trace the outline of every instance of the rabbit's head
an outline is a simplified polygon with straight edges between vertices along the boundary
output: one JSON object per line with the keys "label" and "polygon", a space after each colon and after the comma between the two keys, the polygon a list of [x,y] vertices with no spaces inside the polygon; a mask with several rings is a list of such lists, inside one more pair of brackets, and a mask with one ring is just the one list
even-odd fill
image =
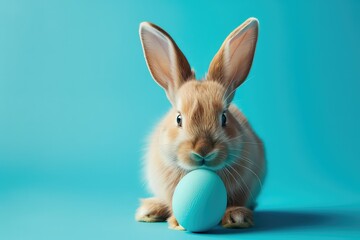
{"label": "rabbit's head", "polygon": [[238,120],[229,110],[230,104],[234,96],[236,88],[244,82],[250,70],[256,46],[258,31],[258,20],[250,18],[232,32],[225,40],[220,49],[211,62],[207,76],[202,80],[196,80],[195,75],[185,57],[172,38],[162,28],[147,22],[140,23],[140,35],[147,64],[153,78],[164,90],[173,107],[161,126],[163,133],[160,141],[162,150],[170,164],[175,164],[183,169],[190,170],[197,168],[207,168],[215,170],[220,169],[233,159],[238,158],[241,145],[242,130]]}

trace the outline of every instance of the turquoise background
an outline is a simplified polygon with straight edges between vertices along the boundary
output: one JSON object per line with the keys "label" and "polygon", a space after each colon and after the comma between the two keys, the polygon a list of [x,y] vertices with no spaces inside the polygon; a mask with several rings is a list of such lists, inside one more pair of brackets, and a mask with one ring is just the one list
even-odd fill
{"label": "turquoise background", "polygon": [[[359,91],[360,69],[360,1],[354,1],[175,1],[75,1],[71,0],[45,1],[0,0],[0,239],[144,239],[150,236],[155,239],[239,238],[246,239],[330,238],[335,239],[360,238],[360,149],[359,145],[360,123]],[[173,36],[200,77],[204,75],[212,58],[229,32],[252,15],[260,20],[259,40],[253,67],[248,80],[238,91],[235,100],[266,144],[269,172],[255,217],[256,227],[249,230],[215,230],[208,234],[200,235],[168,230],[166,223],[148,224],[134,222],[133,216],[140,197],[149,196],[141,179],[141,158],[146,136],[170,106],[162,90],[153,82],[145,64],[138,35],[138,26],[141,21],[151,21],[163,27]]]}

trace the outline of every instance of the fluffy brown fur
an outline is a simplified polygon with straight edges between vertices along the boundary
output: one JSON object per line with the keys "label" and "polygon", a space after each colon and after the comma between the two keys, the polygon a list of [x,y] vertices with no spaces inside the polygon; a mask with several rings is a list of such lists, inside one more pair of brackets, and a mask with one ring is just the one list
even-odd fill
{"label": "fluffy brown fur", "polygon": [[[235,105],[230,104],[236,89],[246,78],[250,69],[255,50],[258,28],[258,23],[256,19],[252,18],[246,21],[228,36],[210,65],[207,77],[201,81],[196,80],[186,59],[171,37],[159,27],[149,23],[142,23],[140,27],[140,34],[147,63],[154,80],[164,89],[173,107],[156,127],[150,139],[145,160],[145,179],[150,191],[154,194],[155,198],[143,199],[135,217],[139,221],[151,222],[168,220],[170,228],[182,230],[172,213],[172,198],[175,187],[183,176],[193,169],[202,168],[210,169],[217,172],[225,184],[228,198],[228,207],[222,221],[223,227],[249,227],[253,225],[252,210],[256,203],[256,198],[262,186],[266,168],[263,144],[251,128],[245,117]],[[179,115],[182,119],[181,126],[176,122]],[[222,123],[225,116],[226,124]]]}

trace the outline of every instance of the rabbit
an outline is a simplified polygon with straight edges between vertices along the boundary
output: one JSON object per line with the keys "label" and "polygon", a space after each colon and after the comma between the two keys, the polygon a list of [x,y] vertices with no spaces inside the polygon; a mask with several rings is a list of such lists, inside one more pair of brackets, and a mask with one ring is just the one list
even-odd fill
{"label": "rabbit", "polygon": [[256,199],[262,187],[266,171],[266,164],[264,146],[262,142],[252,129],[246,118],[242,113],[232,102],[236,90],[245,80],[251,68],[258,36],[258,19],[250,18],[232,32],[225,40],[210,64],[207,74],[204,79],[196,80],[195,73],[191,68],[187,60],[177,45],[167,32],[152,23],[144,22],[140,24],[139,33],[146,62],[153,79],[164,89],[172,107],[156,127],[150,137],[144,160],[144,172],[146,184],[154,197],[142,199],[135,215],[136,221],[149,222],[167,221],[170,229],[184,230],[172,213],[172,198],[175,188],[182,177],[193,169],[203,168],[215,171],[222,179],[227,191],[227,209],[221,221],[221,225],[226,228],[245,228],[253,226],[253,210],[256,204]]}

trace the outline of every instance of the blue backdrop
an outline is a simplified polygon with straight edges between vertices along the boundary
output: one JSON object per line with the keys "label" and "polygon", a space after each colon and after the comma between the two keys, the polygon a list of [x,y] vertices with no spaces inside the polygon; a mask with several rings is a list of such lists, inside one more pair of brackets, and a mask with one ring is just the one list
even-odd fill
{"label": "blue backdrop", "polygon": [[[238,238],[315,238],[359,238],[360,234],[360,149],[359,144],[360,126],[359,85],[360,75],[360,1],[212,1],[91,1],[42,1],[0,0],[0,239],[142,239],[153,235],[155,239]],[[259,207],[255,217],[257,226],[250,230],[217,230],[203,236],[168,230],[166,224],[147,224],[135,222],[133,215],[138,203],[138,198],[148,196],[141,178],[141,158],[146,136],[170,106],[162,90],[153,82],[144,61],[138,34],[138,26],[141,21],[151,21],[161,26],[171,34],[185,54],[199,77],[204,75],[212,58],[228,33],[252,15],[260,20],[259,40],[252,70],[248,79],[237,93],[235,100],[266,144],[269,174],[259,201]]]}

